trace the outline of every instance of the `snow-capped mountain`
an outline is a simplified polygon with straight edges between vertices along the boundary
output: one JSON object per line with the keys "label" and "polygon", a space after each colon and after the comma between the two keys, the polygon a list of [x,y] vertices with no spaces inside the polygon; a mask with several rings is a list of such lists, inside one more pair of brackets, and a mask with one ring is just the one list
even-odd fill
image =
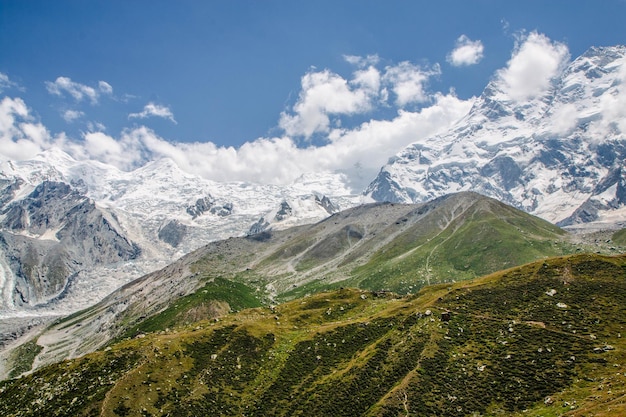
{"label": "snow-capped mountain", "polygon": [[304,175],[288,186],[214,182],[182,171],[172,159],[159,159],[129,173],[96,161],[78,161],[53,148],[28,161],[6,161],[0,167],[0,317],[67,313],[92,304],[130,280],[161,267],[211,241],[315,222],[336,212],[369,201],[422,202],[454,192],[469,190],[479,192],[561,225],[593,221],[624,221],[626,210],[626,46],[592,48],[560,71],[547,89],[528,97],[510,94],[505,81],[498,75],[490,82],[469,113],[448,132],[413,143],[390,160],[362,196],[354,196],[343,173],[319,173]]}
{"label": "snow-capped mountain", "polygon": [[491,81],[466,117],[461,120],[447,133],[414,143],[393,157],[365,192],[377,201],[408,202],[421,202],[453,192],[471,190],[493,197],[550,221],[564,225],[593,221],[626,219],[626,46],[616,46],[590,49],[563,69],[542,94],[520,100],[507,92],[505,81],[497,76]]}
{"label": "snow-capped mountain", "polygon": [[258,185],[246,183],[217,183],[184,172],[170,159],[157,160],[131,172],[123,172],[111,166],[92,161],[77,161],[61,151],[52,149],[28,161],[9,161],[0,165],[0,288],[2,292],[0,314],[6,316],[24,314],[24,310],[36,308],[39,315],[43,310],[63,313],[92,304],[131,279],[162,267],[183,255],[209,242],[273,228],[278,229],[320,220],[339,210],[362,203],[364,196],[353,196],[340,174],[317,174],[313,176],[303,176],[289,186]]}

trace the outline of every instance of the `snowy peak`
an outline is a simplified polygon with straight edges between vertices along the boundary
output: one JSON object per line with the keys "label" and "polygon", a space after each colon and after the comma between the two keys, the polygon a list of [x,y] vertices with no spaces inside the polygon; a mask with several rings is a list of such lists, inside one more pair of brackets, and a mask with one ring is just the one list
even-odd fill
{"label": "snowy peak", "polygon": [[[341,174],[331,173],[304,176],[289,186],[261,185],[240,182],[218,183],[185,172],[170,158],[161,159],[129,172],[96,161],[78,161],[56,149],[51,149],[28,161],[8,161],[0,164],[0,318],[22,313],[19,308],[26,306],[68,313],[87,306],[118,287],[212,241],[245,235],[253,224],[261,218],[271,219],[273,229],[279,229],[322,220],[340,208],[348,208],[360,203],[364,197],[352,195]],[[46,276],[47,267],[59,271],[51,288],[41,288]],[[31,253],[42,255],[35,259]]]}
{"label": "snowy peak", "polygon": [[[616,194],[620,186],[615,173],[626,158],[626,46],[592,48],[568,65],[551,80],[550,87],[540,94],[527,100],[514,100],[506,93],[501,79],[495,78],[486,88],[466,117],[448,132],[412,144],[392,158],[366,190],[366,194],[379,201],[421,202],[452,192],[473,190],[495,198],[553,222],[575,222],[600,220],[603,214],[623,206],[626,202]],[[590,199],[586,206],[593,205],[592,214],[580,216],[574,213]],[[606,190],[615,190],[610,204],[598,204],[599,200],[606,200]]]}

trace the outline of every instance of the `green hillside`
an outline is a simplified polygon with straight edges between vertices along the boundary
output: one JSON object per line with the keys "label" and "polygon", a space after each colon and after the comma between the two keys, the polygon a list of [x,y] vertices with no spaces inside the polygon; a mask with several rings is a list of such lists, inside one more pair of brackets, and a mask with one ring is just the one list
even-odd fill
{"label": "green hillside", "polygon": [[[573,253],[576,249],[568,240],[565,232],[552,224],[494,200],[470,192],[446,197],[413,209],[393,222],[374,237],[369,236],[349,249],[338,266],[339,271],[344,270],[342,280],[332,279],[336,271],[324,272],[326,278],[287,292],[283,297],[300,296],[320,290],[350,286],[373,290],[385,289],[404,294],[417,292],[424,285],[446,282],[455,282],[470,279],[507,268],[547,257]],[[388,240],[376,239],[378,235],[394,237]],[[334,247],[331,252],[337,257],[340,249]],[[333,243],[340,241],[334,237]]]}
{"label": "green hillside", "polygon": [[621,229],[621,230],[614,233],[612,237],[612,240],[615,244],[626,247],[626,229]]}
{"label": "green hillside", "polygon": [[[54,323],[41,334],[30,339],[24,347],[16,347],[5,355],[0,365],[0,377],[15,376],[37,366],[88,353],[115,340],[186,324],[202,318],[216,318],[244,308],[281,303],[306,296],[347,287],[373,291],[387,290],[402,295],[415,294],[426,285],[461,282],[500,270],[540,259],[582,251],[603,251],[602,244],[584,245],[585,240],[575,242],[567,232],[545,221],[476,193],[466,192],[447,196],[422,204],[411,205],[382,203],[359,206],[336,214],[316,224],[214,242],[187,255],[167,267],[127,284],[94,306]],[[610,246],[605,251],[615,253],[615,248]],[[604,238],[592,242],[606,242]]]}
{"label": "green hillside", "polygon": [[465,282],[426,287],[414,296],[398,296],[385,292],[345,289],[315,295],[272,307],[246,309],[216,321],[204,321],[128,339],[81,358],[50,365],[20,379],[0,383],[0,416],[196,416],[200,415],[251,416],[284,415],[331,416],[456,416],[491,415],[548,416],[624,415],[626,411],[626,343],[621,335],[626,333],[626,256],[575,255],[536,262]]}

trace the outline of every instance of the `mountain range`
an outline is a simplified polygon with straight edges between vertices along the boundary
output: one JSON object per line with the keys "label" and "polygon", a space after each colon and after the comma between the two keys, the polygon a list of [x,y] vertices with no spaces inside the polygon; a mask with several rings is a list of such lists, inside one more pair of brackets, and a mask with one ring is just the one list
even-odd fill
{"label": "mountain range", "polygon": [[[575,237],[550,223],[477,193],[464,192],[446,196],[421,204],[373,203],[341,211],[315,224],[298,226],[282,230],[268,230],[255,234],[213,242],[156,271],[124,285],[93,306],[24,334],[13,334],[14,339],[0,355],[0,376],[14,375],[52,363],[89,353],[117,340],[187,324],[202,318],[220,317],[229,312],[248,307],[276,305],[295,298],[346,287],[352,287],[384,293],[413,294],[430,285],[468,281],[484,275],[546,257],[578,252],[604,251],[608,253],[621,253],[625,248],[604,241],[587,243],[576,241]],[[35,348],[24,355],[25,346]]]}
{"label": "mountain range", "polygon": [[[626,140],[623,134],[624,82],[626,78],[626,46],[593,47],[564,68],[545,91],[522,99],[512,96],[500,76],[495,76],[466,116],[444,134],[419,140],[392,157],[365,191],[350,189],[343,173],[320,173],[304,175],[288,187],[247,183],[217,183],[184,172],[170,159],[157,160],[129,173],[95,161],[78,161],[53,148],[28,161],[4,161],[0,166],[0,317],[67,313],[89,305],[130,280],[161,267],[210,241],[318,221],[340,210],[373,201],[420,203],[454,192],[467,190],[478,192],[562,226],[596,222],[610,227],[623,226],[626,215]],[[86,223],[94,228],[85,240]]]}
{"label": "mountain range", "polygon": [[[111,166],[92,161],[77,161],[60,151],[52,149],[29,161],[8,161],[0,166],[0,286],[2,290],[2,304],[0,308],[7,316],[13,311],[58,307],[63,311],[61,304],[82,307],[92,304],[114,289],[134,278],[154,270],[211,241],[263,230],[269,227],[277,228],[318,221],[344,207],[350,207],[360,203],[363,197],[351,195],[337,175],[302,177],[289,187],[264,186],[242,183],[216,183],[183,172],[169,159],[156,161],[132,172],[122,172]],[[104,283],[97,277],[110,275]],[[109,272],[115,268],[114,278]]]}
{"label": "mountain range", "polygon": [[[512,97],[502,79],[495,75],[468,114],[444,134],[419,140],[393,156],[366,190],[351,190],[343,173],[309,173],[288,186],[213,182],[183,171],[170,159],[157,160],[128,173],[97,161],[78,161],[57,149],[51,149],[30,160],[1,162],[0,177],[0,376],[13,376],[56,361],[89,353],[115,340],[158,329],[164,321],[173,326],[245,307],[268,305],[327,290],[350,287],[401,294],[413,294],[426,285],[467,280],[549,256],[587,250],[619,253],[626,216],[626,151],[625,124],[626,46],[592,48],[565,67],[543,92],[523,98]],[[591,247],[559,227],[579,228],[591,224],[600,231]],[[223,295],[231,290],[242,296],[231,300]],[[220,281],[230,289],[210,287]],[[174,307],[183,300],[192,308]],[[202,297],[198,291],[207,291],[213,298]],[[24,364],[15,358],[28,357]]]}

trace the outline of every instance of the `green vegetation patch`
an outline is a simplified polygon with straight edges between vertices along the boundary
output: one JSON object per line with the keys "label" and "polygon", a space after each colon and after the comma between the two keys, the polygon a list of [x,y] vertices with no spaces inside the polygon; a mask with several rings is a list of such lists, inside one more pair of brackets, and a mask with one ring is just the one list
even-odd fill
{"label": "green vegetation patch", "polygon": [[621,246],[626,246],[626,229],[621,229],[623,230],[618,231],[613,234],[612,239],[613,243],[614,243]]}
{"label": "green vegetation patch", "polygon": [[194,293],[176,300],[173,305],[159,313],[140,322],[125,333],[121,338],[134,336],[139,333],[146,333],[164,330],[170,328],[220,316],[231,311],[237,311],[248,308],[260,307],[262,304],[257,297],[255,290],[243,284],[222,278],[216,278]]}
{"label": "green vegetation patch", "polygon": [[[128,372],[136,366],[141,356],[135,350],[118,350],[94,354],[82,359],[63,362],[49,366],[34,373],[16,380],[0,383],[0,415],[7,416],[94,416],[99,415],[99,407],[102,403],[107,393],[120,377]],[[41,392],[46,392],[45,397]]]}
{"label": "green vegetation patch", "polygon": [[413,240],[415,232],[410,231],[376,253],[367,264],[353,270],[353,279],[358,280],[360,288],[375,289],[387,289],[400,293],[416,293],[422,286],[444,282],[456,282],[473,278],[549,256],[561,255],[571,249],[555,242],[564,233],[560,229],[541,220],[528,215],[523,215],[505,206],[497,205],[491,210],[476,211],[476,219],[472,213],[458,218],[435,235],[421,235],[419,239]]}
{"label": "green vegetation patch", "polygon": [[495,405],[504,415],[531,407],[553,393],[558,392],[572,383],[584,364],[589,362],[592,355],[593,344],[590,340],[579,337],[550,332],[530,325],[517,325],[511,332],[506,322],[463,314],[454,314],[452,320],[445,325],[443,337],[437,343],[437,349],[432,357],[422,356],[418,372],[413,375],[397,396],[391,398],[384,408],[384,415],[396,415],[405,409],[412,415],[432,415],[445,416],[484,415]]}
{"label": "green vegetation patch", "polygon": [[[70,415],[75,416],[195,416],[199,415],[250,416],[455,416],[488,415],[548,416],[623,415],[626,388],[626,296],[626,256],[575,255],[536,262],[468,282],[429,287],[414,296],[400,297],[391,293],[346,289],[311,296],[268,308],[250,309],[213,322],[128,340],[76,360],[51,365],[25,377],[0,383],[0,416]],[[233,288],[227,279],[216,282],[213,295]]]}
{"label": "green vegetation patch", "polygon": [[10,362],[15,365],[9,374],[9,378],[15,378],[23,373],[31,370],[34,359],[41,351],[42,347],[36,343],[35,339],[21,345],[12,352]]}

